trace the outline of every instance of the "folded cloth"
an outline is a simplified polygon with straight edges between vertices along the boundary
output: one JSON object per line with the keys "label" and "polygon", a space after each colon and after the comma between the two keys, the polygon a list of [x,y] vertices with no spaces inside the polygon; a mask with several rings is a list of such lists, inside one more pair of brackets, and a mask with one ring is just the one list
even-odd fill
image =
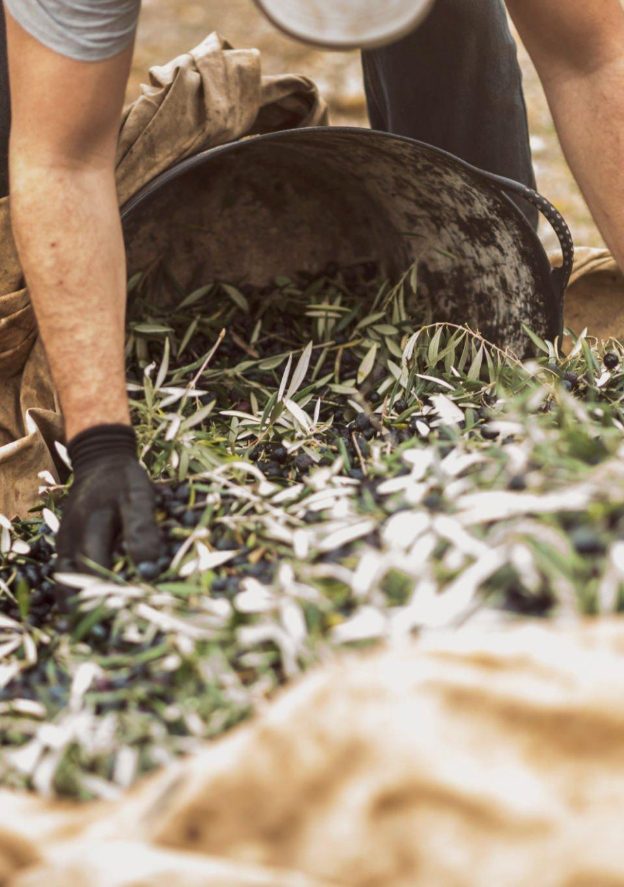
{"label": "folded cloth", "polygon": [[566,295],[564,318],[565,326],[578,335],[586,328],[590,336],[602,339],[614,338],[624,340],[624,276],[610,252],[605,249],[581,248],[576,250],[575,264]]}
{"label": "folded cloth", "polygon": [[[262,76],[260,53],[253,49],[236,50],[214,32],[193,50],[149,71],[149,83],[142,86],[140,97],[124,111],[119,139],[116,166],[119,201],[121,205],[166,168],[197,152],[250,135],[282,129],[326,124],[327,108],[312,81],[298,75]],[[63,440],[63,423],[57,399],[11,233],[8,197],[0,202],[0,512],[10,517],[23,515],[38,502],[39,472],[48,471],[58,481],[66,471],[53,444]]]}

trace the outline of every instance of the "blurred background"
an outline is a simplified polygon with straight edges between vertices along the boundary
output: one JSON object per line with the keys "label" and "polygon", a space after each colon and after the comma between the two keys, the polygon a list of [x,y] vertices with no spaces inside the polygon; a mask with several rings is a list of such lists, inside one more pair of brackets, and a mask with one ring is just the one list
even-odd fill
{"label": "blurred background", "polygon": [[[358,53],[327,53],[313,49],[281,35],[257,10],[251,0],[143,0],[143,8],[128,98],[134,99],[150,65],[160,64],[197,45],[211,31],[217,30],[235,47],[257,47],[262,53],[265,73],[300,72],[314,79],[330,106],[332,124],[368,125]],[[532,145],[539,190],[562,212],[572,229],[577,246],[602,246],[603,242],[563,158],[545,98],[536,73],[525,50],[519,45],[532,137]],[[547,247],[554,248],[557,239],[545,228],[543,234]]]}

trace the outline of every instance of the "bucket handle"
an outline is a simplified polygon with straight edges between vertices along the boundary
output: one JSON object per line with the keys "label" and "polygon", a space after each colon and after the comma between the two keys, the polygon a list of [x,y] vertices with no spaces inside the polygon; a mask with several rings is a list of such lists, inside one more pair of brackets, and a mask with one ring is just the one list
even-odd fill
{"label": "bucket handle", "polygon": [[482,170],[478,170],[479,174],[487,180],[497,184],[506,192],[510,192],[522,198],[537,208],[550,224],[558,238],[562,255],[562,265],[552,269],[552,279],[563,296],[566,290],[573,270],[575,251],[573,239],[569,228],[563,216],[549,201],[536,191],[519,182]]}

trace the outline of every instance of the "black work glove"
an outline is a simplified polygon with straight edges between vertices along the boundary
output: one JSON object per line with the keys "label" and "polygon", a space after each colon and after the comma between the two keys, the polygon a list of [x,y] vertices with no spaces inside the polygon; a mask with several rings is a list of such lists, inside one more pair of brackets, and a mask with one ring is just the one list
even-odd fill
{"label": "black work glove", "polygon": [[77,434],[67,445],[74,472],[74,481],[64,506],[60,529],[57,536],[58,572],[89,571],[85,558],[107,568],[112,565],[112,556],[116,543],[123,542],[126,551],[136,564],[156,561],[159,555],[160,537],[155,522],[155,494],[149,477],[138,461],[136,437],[132,428],[122,425],[100,425]]}

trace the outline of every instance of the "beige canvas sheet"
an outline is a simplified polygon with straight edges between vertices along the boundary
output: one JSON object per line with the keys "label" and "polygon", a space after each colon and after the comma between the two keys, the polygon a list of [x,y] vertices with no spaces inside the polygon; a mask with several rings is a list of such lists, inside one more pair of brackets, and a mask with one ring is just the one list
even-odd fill
{"label": "beige canvas sheet", "polygon": [[600,620],[562,629],[523,621],[506,628],[470,628],[367,654],[349,654],[309,675],[274,701],[266,713],[184,761],[172,764],[115,802],[71,805],[0,790],[0,884],[6,887],[204,887],[339,885],[354,887],[493,887],[624,884],[624,850],[619,813],[624,801],[624,628],[622,620]]}

